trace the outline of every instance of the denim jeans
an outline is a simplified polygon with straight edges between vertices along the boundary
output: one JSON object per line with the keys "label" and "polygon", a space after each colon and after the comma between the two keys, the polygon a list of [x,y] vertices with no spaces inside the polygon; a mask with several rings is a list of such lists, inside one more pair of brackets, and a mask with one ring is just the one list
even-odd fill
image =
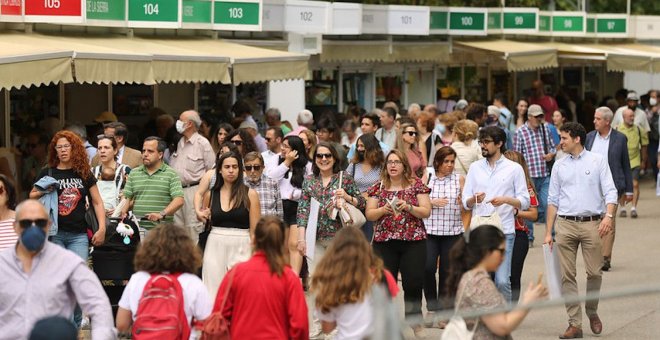
{"label": "denim jeans", "polygon": [[514,245],[515,237],[515,233],[510,234],[505,234],[506,250],[504,256],[505,256],[504,260],[500,265],[497,270],[495,274],[495,283],[497,288],[504,297],[507,303],[511,303],[512,299],[512,292],[510,276],[511,276],[511,272],[512,254]]}
{"label": "denim jeans", "polygon": [[[537,223],[545,223],[546,217],[547,202],[548,192],[549,188],[550,176],[544,177],[533,177],[532,181],[534,185],[537,197],[538,203],[538,216]],[[526,224],[529,230],[529,240],[532,241],[534,240],[534,222],[526,221]]]}
{"label": "denim jeans", "polygon": [[[73,252],[87,262],[89,251],[89,241],[86,233],[73,233],[59,230],[56,235],[49,238],[51,242]],[[77,327],[80,328],[82,320],[82,312],[79,305],[77,305],[74,311],[73,320]]]}

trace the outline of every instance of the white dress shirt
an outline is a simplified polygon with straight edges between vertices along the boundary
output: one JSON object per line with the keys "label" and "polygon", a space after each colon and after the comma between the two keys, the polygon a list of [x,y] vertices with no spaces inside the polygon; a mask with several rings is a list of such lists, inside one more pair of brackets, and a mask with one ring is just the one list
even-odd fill
{"label": "white dress shirt", "polygon": [[[267,176],[279,182],[281,198],[288,200],[299,200],[302,194],[302,188],[298,188],[293,186],[290,181],[293,173],[289,169],[284,163],[282,163],[274,167],[268,168],[267,167],[265,172]],[[312,174],[312,163],[308,162],[305,168],[305,177]]]}
{"label": "white dress shirt", "polygon": [[603,214],[606,210],[605,204],[617,204],[618,194],[607,161],[600,155],[585,149],[576,157],[570,154],[556,162],[553,168],[550,181],[548,199],[548,204],[557,207],[557,214],[568,216],[590,216]]}
{"label": "white dress shirt", "polygon": [[591,151],[600,155],[604,158],[607,163],[608,161],[608,155],[610,138],[612,130],[611,127],[608,133],[604,138],[596,130],[594,141],[592,146]]}
{"label": "white dress shirt", "polygon": [[395,149],[397,138],[397,132],[395,127],[393,127],[388,131],[381,127],[376,131],[375,136],[378,140],[386,144],[389,148],[389,150],[391,150]]}
{"label": "white dress shirt", "polygon": [[479,203],[479,207],[474,209],[472,213],[482,216],[490,215],[496,210],[502,222],[504,234],[515,234],[514,206],[503,204],[498,207],[494,206],[488,202],[495,197],[501,196],[512,197],[519,200],[521,204],[520,210],[528,210],[530,203],[530,197],[524,172],[522,168],[519,164],[501,156],[495,163],[495,168],[491,167],[486,158],[473,162],[468,171],[463,191],[462,199],[465,209],[470,210],[467,204],[468,199],[475,196],[475,193],[481,192],[485,192],[484,204]]}

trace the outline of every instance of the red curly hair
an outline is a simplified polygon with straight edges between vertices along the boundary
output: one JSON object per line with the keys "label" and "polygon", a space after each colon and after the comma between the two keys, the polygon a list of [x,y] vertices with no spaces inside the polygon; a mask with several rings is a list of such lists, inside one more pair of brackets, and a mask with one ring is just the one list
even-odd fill
{"label": "red curly hair", "polygon": [[82,139],[77,135],[71,131],[61,130],[54,135],[48,147],[48,166],[53,168],[58,166],[60,162],[56,150],[56,144],[59,139],[64,138],[71,144],[71,159],[72,169],[84,180],[90,179],[88,178],[92,176],[91,168],[88,162],[88,157]]}

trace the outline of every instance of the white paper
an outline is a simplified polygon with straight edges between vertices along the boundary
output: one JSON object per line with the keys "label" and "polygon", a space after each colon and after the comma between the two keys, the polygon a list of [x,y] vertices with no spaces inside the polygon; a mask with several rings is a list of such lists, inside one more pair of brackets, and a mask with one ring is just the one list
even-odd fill
{"label": "white paper", "polygon": [[310,208],[310,212],[308,218],[308,222],[306,228],[306,256],[311,262],[314,258],[314,254],[315,250],[316,239],[318,223],[318,219],[320,208],[320,203],[315,199],[311,197]]}
{"label": "white paper", "polygon": [[550,298],[552,299],[561,298],[561,275],[559,258],[558,251],[555,246],[551,249],[548,244],[543,244],[543,250],[545,266],[545,271],[547,284]]}
{"label": "white paper", "polygon": [[656,187],[656,196],[659,196],[660,198],[660,173],[658,173]]}

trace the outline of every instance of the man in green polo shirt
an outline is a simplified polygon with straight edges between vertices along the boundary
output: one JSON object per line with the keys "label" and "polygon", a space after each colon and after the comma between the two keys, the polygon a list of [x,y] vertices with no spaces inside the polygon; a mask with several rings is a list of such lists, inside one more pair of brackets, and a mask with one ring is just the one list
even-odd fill
{"label": "man in green polo shirt", "polygon": [[[639,188],[639,182],[641,165],[645,165],[647,154],[647,147],[649,143],[648,134],[645,130],[634,123],[635,112],[627,107],[623,112],[623,124],[619,125],[616,129],[627,137],[627,146],[633,180],[633,197],[630,217],[637,218],[638,216],[636,208],[640,193]],[[623,199],[620,202],[621,207],[620,217],[626,217],[626,203]]]}
{"label": "man in green polo shirt", "polygon": [[127,180],[123,193],[124,197],[131,202],[123,208],[122,217],[126,214],[128,208],[132,205],[133,212],[137,217],[141,218],[140,227],[149,230],[162,221],[172,221],[174,213],[183,206],[184,202],[182,186],[179,176],[171,167],[163,162],[163,155],[167,145],[161,138],[152,136],[145,139],[143,144],[142,155],[143,165],[132,170]]}

